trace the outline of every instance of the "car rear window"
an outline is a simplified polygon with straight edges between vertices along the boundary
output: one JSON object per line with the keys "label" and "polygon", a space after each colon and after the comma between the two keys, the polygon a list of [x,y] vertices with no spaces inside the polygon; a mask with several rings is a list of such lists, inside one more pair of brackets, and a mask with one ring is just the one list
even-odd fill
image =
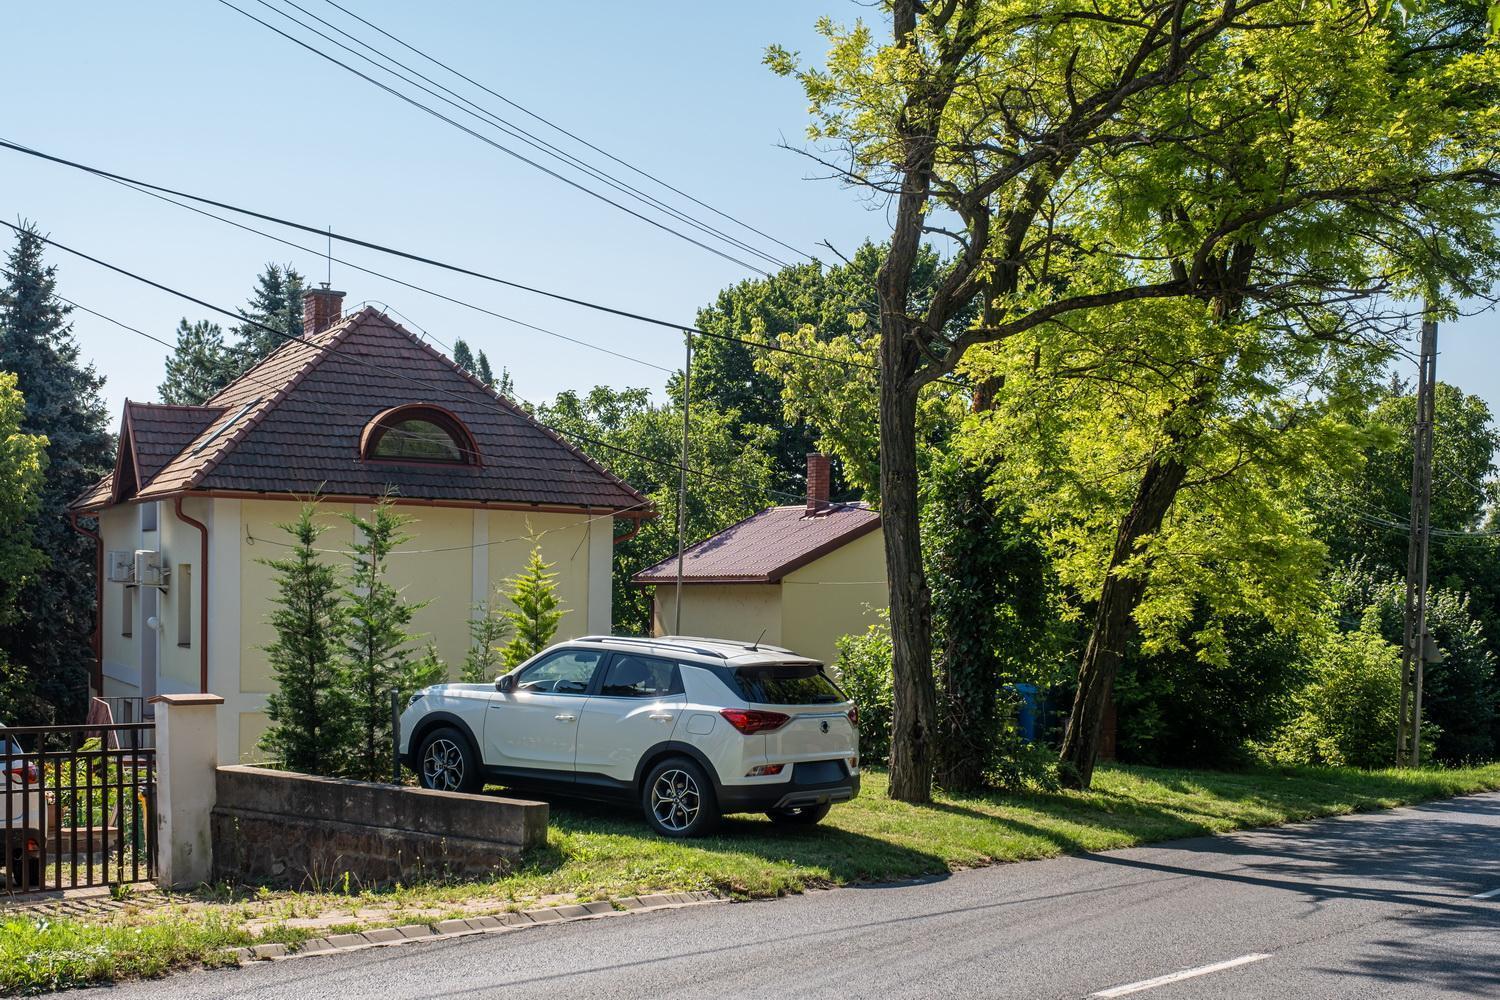
{"label": "car rear window", "polygon": [[790,705],[839,703],[846,700],[845,696],[817,664],[783,664],[762,667],[744,668],[729,668],[726,679],[734,690],[750,703]]}

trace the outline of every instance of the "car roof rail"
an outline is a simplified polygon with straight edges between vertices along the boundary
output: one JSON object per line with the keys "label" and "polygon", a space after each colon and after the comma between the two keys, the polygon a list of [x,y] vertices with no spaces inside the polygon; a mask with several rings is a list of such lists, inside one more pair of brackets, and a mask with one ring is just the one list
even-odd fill
{"label": "car roof rail", "polygon": [[586,636],[573,640],[577,642],[617,642],[625,644],[658,647],[671,647],[722,660],[729,657],[723,650],[698,646],[686,641],[672,637],[660,637],[652,638],[628,636]]}

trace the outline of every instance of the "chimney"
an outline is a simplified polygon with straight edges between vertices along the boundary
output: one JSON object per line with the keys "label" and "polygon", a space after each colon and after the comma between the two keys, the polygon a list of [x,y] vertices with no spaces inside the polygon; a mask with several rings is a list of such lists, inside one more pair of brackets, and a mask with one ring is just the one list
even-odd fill
{"label": "chimney", "polygon": [[830,460],[828,455],[820,453],[808,453],[807,458],[807,515],[813,515],[825,512],[829,506],[830,480]]}
{"label": "chimney", "polygon": [[325,282],[315,289],[305,289],[303,293],[303,318],[304,336],[322,333],[341,319],[342,303],[345,292],[330,289],[329,284]]}

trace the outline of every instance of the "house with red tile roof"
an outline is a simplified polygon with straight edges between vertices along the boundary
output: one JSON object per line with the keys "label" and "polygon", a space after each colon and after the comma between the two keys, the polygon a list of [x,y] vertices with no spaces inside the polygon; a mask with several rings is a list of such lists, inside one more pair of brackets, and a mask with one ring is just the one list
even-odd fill
{"label": "house with red tile roof", "polygon": [[302,501],[316,497],[328,529],[318,542],[332,562],[343,563],[355,530],[340,514],[366,512],[387,495],[413,520],[390,564],[390,578],[412,602],[426,601],[414,624],[455,672],[468,647],[468,617],[523,566],[534,545],[552,565],[565,609],[558,638],[610,631],[612,544],[652,511],[642,495],[392,319],[370,306],[342,318],[342,293],[323,288],[305,293],[305,337],[285,344],[200,407],[126,402],[115,469],[75,502],[73,514],[99,518],[99,573],[93,688],[106,696],[138,696],[203,691],[223,695],[221,760],[253,758],[273,680],[263,649],[272,639],[273,572],[264,562],[287,553],[285,530]]}
{"label": "house with red tile roof", "polygon": [[808,455],[808,496],[805,504],[767,508],[684,550],[680,574],[681,611],[678,615],[678,561],[675,555],[634,575],[633,584],[654,589],[653,628],[656,635],[681,634],[770,643],[830,663],[836,658],[836,640],[843,635],[862,633],[880,620],[880,611],[889,605],[880,515],[866,505],[829,502],[829,459],[823,454]]}

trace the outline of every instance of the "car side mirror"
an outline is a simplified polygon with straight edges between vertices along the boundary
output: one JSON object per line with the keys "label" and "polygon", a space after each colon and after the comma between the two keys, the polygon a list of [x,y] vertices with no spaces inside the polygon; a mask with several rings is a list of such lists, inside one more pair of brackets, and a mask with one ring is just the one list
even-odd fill
{"label": "car side mirror", "polygon": [[514,690],[515,684],[515,679],[513,675],[508,674],[500,676],[496,681],[495,686],[496,690],[501,693],[508,693]]}

